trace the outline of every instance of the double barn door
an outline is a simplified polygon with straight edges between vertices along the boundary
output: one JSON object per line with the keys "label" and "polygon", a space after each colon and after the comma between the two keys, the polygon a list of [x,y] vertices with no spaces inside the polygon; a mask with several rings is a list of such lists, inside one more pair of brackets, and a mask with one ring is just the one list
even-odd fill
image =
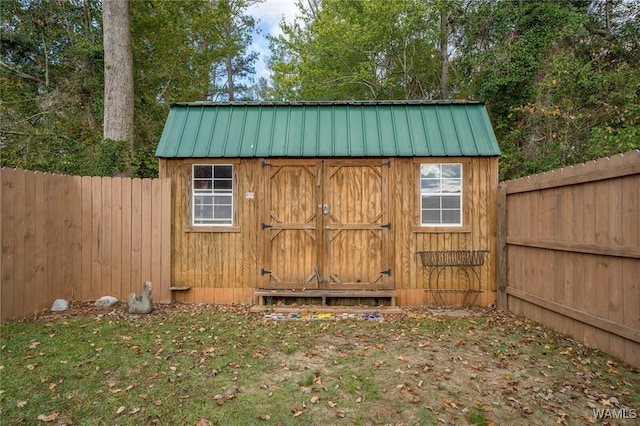
{"label": "double barn door", "polygon": [[391,287],[391,267],[389,263],[389,231],[387,189],[389,162],[364,160],[273,160],[263,163],[266,200],[264,218],[262,227],[264,245],[261,288],[273,289],[387,289]]}

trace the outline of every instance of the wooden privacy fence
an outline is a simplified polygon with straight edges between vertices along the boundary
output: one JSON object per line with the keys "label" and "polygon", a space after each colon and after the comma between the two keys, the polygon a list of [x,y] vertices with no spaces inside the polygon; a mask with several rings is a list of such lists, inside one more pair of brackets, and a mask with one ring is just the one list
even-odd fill
{"label": "wooden privacy fence", "polygon": [[617,356],[640,367],[640,150],[628,153],[521,179],[503,182],[499,189],[498,260],[498,307],[523,315],[568,335],[579,341]]}
{"label": "wooden privacy fence", "polygon": [[50,307],[53,301],[58,298],[83,301],[94,300],[107,295],[126,300],[131,292],[140,293],[144,280],[152,281],[154,301],[170,302],[171,215],[170,210],[171,185],[168,179],[142,179],[69,176],[2,168],[0,172],[0,238],[2,242],[1,257],[0,319],[5,320],[24,317]]}

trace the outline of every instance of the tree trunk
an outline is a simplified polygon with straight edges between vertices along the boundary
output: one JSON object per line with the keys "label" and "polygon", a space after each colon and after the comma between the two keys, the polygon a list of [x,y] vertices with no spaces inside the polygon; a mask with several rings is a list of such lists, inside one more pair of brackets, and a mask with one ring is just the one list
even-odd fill
{"label": "tree trunk", "polygon": [[226,58],[226,65],[225,63],[227,75],[228,95],[229,101],[232,102],[235,100],[234,91],[234,81],[233,79],[234,75],[233,73],[232,58],[231,54],[227,53]]}
{"label": "tree trunk", "polygon": [[133,62],[130,28],[129,0],[104,0],[102,5],[103,9],[104,76],[105,82],[104,105],[104,139],[121,142],[126,141],[129,145],[129,149],[133,150],[134,104]]}
{"label": "tree trunk", "polygon": [[441,95],[442,99],[446,99],[449,97],[448,86],[448,73],[449,69],[448,54],[448,24],[447,26],[448,16],[447,12],[442,5],[443,8],[440,15],[440,43],[441,65],[441,79],[440,77]]}

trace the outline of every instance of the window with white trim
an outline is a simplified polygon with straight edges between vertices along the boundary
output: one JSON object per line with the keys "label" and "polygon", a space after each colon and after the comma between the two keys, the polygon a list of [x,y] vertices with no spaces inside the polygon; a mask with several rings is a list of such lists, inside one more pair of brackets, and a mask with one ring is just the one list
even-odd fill
{"label": "window with white trim", "polygon": [[463,226],[463,190],[462,186],[463,178],[463,168],[461,163],[429,163],[420,165],[420,194],[421,198],[420,207],[421,226]]}
{"label": "window with white trim", "polygon": [[233,176],[233,166],[226,164],[194,164],[192,171],[192,222],[194,226],[229,226],[233,225],[234,198],[233,191],[234,187]]}

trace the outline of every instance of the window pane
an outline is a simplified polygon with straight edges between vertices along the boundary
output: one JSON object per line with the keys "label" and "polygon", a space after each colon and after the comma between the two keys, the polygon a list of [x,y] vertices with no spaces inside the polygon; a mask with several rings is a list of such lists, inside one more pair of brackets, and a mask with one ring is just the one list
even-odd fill
{"label": "window pane", "polygon": [[442,223],[445,224],[460,224],[460,211],[458,210],[443,210],[442,213]]}
{"label": "window pane", "polygon": [[208,190],[212,189],[212,181],[210,180],[206,180],[198,179],[194,181],[194,188],[197,190]]}
{"label": "window pane", "polygon": [[460,209],[460,196],[443,196],[442,199],[442,208],[447,209]]}
{"label": "window pane", "polygon": [[197,195],[195,197],[195,204],[196,206],[201,205],[212,205],[213,203],[213,196]]}
{"label": "window pane", "polygon": [[233,189],[232,180],[222,179],[218,179],[214,180],[214,189],[217,190],[231,190]]}
{"label": "window pane", "polygon": [[423,192],[435,193],[439,193],[440,191],[440,180],[438,179],[422,179],[421,182],[421,188]]}
{"label": "window pane", "polygon": [[216,196],[215,195],[214,200],[215,205],[227,205],[231,206],[232,204],[232,197],[230,196]]}
{"label": "window pane", "polygon": [[422,164],[421,167],[421,177],[424,178],[440,178],[440,165],[438,164]]}
{"label": "window pane", "polygon": [[194,178],[211,178],[212,176],[212,166],[208,165],[194,165],[193,168],[193,172]]}
{"label": "window pane", "polygon": [[438,210],[423,210],[422,213],[422,223],[425,224],[440,224],[440,211]]}
{"label": "window pane", "polygon": [[217,178],[232,178],[232,166],[230,165],[226,165],[222,166],[215,166],[214,169],[214,177]]}
{"label": "window pane", "polygon": [[214,209],[215,218],[218,219],[230,219],[232,216],[232,210],[231,206],[215,206]]}
{"label": "window pane", "polygon": [[200,219],[209,219],[213,217],[213,206],[209,205],[201,205],[195,207],[195,218]]}
{"label": "window pane", "polygon": [[440,204],[441,200],[440,202],[441,197],[439,196],[423,196],[422,199],[422,208],[425,209],[438,209],[441,207]]}
{"label": "window pane", "polygon": [[461,192],[461,180],[459,179],[443,179],[442,182],[442,192],[445,193],[457,193]]}
{"label": "window pane", "polygon": [[461,164],[443,164],[442,167],[442,177],[445,178],[461,178]]}

